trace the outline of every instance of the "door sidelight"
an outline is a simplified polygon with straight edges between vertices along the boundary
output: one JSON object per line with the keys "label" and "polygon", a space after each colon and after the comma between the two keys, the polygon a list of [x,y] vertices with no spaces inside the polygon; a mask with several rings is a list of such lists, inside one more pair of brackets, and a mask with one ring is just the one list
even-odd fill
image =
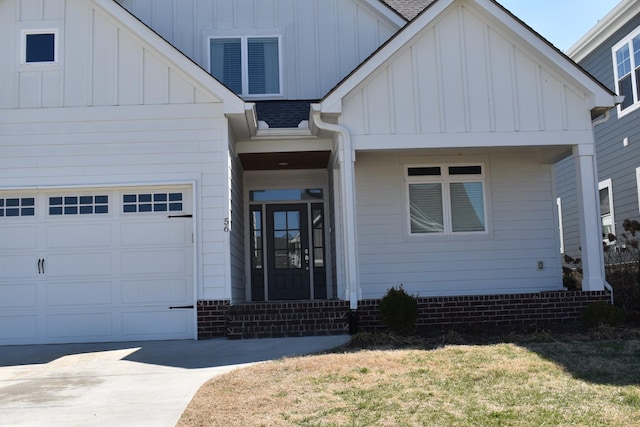
{"label": "door sidelight", "polygon": [[304,249],[305,269],[307,271],[309,271],[310,267],[309,268],[310,260],[309,249],[307,248]]}

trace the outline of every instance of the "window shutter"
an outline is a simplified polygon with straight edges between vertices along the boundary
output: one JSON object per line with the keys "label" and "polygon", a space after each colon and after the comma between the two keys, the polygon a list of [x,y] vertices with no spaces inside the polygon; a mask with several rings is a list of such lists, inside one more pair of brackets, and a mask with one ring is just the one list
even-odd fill
{"label": "window shutter", "polygon": [[463,183],[450,183],[450,190],[451,206],[452,232],[462,232],[485,231],[485,225],[483,195],[483,187],[481,182],[467,182]]}
{"label": "window shutter", "polygon": [[442,187],[441,183],[422,183],[420,184],[410,184],[409,189],[411,233],[440,233],[444,231],[443,212]]}
{"label": "window shutter", "polygon": [[249,87],[249,94],[278,94],[280,90],[278,38],[273,37],[267,38],[250,38],[247,42],[248,77]]}
{"label": "window shutter", "polygon": [[238,94],[242,94],[242,77],[241,54],[241,39],[237,38],[227,38],[223,39],[211,39],[210,44],[210,66],[211,74],[231,90]]}

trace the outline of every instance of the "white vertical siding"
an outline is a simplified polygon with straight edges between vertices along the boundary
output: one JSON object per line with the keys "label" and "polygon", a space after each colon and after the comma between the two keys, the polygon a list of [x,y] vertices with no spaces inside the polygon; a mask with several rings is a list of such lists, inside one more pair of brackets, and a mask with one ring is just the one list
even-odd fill
{"label": "white vertical siding", "polygon": [[126,8],[205,69],[209,68],[207,47],[208,37],[217,36],[278,35],[282,39],[283,94],[286,99],[319,99],[398,30],[396,26],[380,16],[361,0],[127,0],[120,3]]}
{"label": "white vertical siding", "polygon": [[[477,236],[409,236],[406,225],[408,216],[405,197],[405,185],[402,165],[409,157],[414,164],[421,158],[432,162],[469,159],[467,152],[436,153],[427,151],[396,152],[383,154],[359,153],[356,165],[358,238],[361,285],[364,299],[381,297],[389,287],[402,283],[409,292],[421,295],[460,295],[532,292],[561,289],[561,270],[557,249],[556,227],[553,215],[555,200],[552,194],[552,172],[550,166],[539,164],[534,150],[502,151],[485,152],[488,175],[486,185],[489,234]],[[537,260],[544,262],[544,271],[537,270]]]}
{"label": "white vertical siding", "polygon": [[[90,2],[79,0],[13,0],[0,2],[0,32],[3,42],[0,46],[0,54],[5,60],[6,65],[0,68],[0,80],[15,83],[0,87],[0,108],[15,108],[98,106],[208,102],[219,102],[197,84],[127,29]],[[58,30],[59,64],[20,65],[21,30],[44,29]],[[173,27],[173,21],[164,26]]]}
{"label": "white vertical siding", "polygon": [[353,135],[454,133],[590,130],[587,96],[574,84],[569,82],[557,71],[514,37],[510,37],[501,26],[484,15],[471,4],[457,2],[426,27],[350,93],[343,101],[343,118]]}

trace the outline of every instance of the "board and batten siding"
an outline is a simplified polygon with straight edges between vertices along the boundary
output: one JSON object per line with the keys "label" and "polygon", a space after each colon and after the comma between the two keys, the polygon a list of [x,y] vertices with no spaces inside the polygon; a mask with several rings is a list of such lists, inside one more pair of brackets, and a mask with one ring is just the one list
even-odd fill
{"label": "board and batten siding", "polygon": [[391,22],[383,18],[364,2],[357,0],[122,0],[122,5],[204,69],[209,70],[208,37],[249,36],[281,36],[283,99],[319,99],[396,32],[399,28]]}
{"label": "board and batten siding", "polygon": [[343,122],[348,124],[352,135],[397,135],[410,134],[563,131],[582,131],[590,129],[586,94],[566,80],[551,66],[529,53],[531,49],[518,43],[516,38],[508,35],[499,26],[469,4],[454,3],[436,20],[429,24],[350,93],[343,101]]}
{"label": "board and batten siding", "polygon": [[[183,72],[169,63],[151,47],[98,7],[87,1],[77,0],[14,0],[0,2],[0,38],[3,42],[0,51],[4,59],[0,72],[0,81],[5,83],[0,90],[0,108],[21,108],[169,104],[185,104],[201,102],[220,102],[216,98],[195,83]],[[21,64],[22,30],[54,29],[58,31],[58,43],[59,59],[57,64]]]}
{"label": "board and batten siding", "polygon": [[[356,164],[357,217],[360,279],[362,298],[378,298],[384,295],[388,288],[402,284],[409,293],[429,296],[522,293],[562,289],[557,229],[554,217],[555,201],[552,189],[552,166],[539,164],[535,150],[483,151],[487,174],[486,185],[488,234],[457,236],[409,236],[404,163],[411,161],[415,165],[421,159],[432,164],[479,159],[478,152],[458,151],[446,153],[429,151],[395,151],[388,153],[358,153]],[[538,270],[537,261],[544,262],[544,270]]]}

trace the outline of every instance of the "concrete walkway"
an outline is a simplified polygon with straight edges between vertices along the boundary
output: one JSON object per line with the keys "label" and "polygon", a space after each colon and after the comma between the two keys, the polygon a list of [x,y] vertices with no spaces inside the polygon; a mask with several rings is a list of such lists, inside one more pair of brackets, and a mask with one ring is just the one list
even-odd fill
{"label": "concrete walkway", "polygon": [[169,341],[62,345],[0,346],[0,426],[174,426],[184,409],[200,386],[210,378],[248,364],[290,356],[314,353],[348,344],[350,336],[339,336],[241,340]]}

